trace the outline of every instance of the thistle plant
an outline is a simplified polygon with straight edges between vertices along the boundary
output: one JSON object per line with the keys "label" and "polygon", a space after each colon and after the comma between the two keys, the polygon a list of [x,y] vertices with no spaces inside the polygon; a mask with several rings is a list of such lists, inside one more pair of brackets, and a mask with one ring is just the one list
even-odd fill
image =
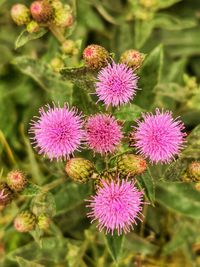
{"label": "thistle plant", "polygon": [[[0,40],[3,62],[0,66],[0,91],[0,145],[1,162],[0,175],[0,254],[3,247],[0,266],[92,266],[109,267],[178,266],[182,267],[197,266],[199,262],[199,247],[200,237],[198,221],[200,217],[200,127],[199,88],[198,48],[190,36],[199,36],[198,28],[199,22],[181,11],[181,4],[191,10],[195,9],[196,18],[199,16],[195,5],[168,0],[114,1],[79,1],[38,0],[12,3],[9,8],[10,15],[1,20],[9,25],[4,32],[8,31],[9,38]],[[16,39],[14,48],[14,37],[21,28],[21,32]],[[11,57],[4,63],[4,54]],[[3,2],[0,6],[5,6],[8,10],[8,4]],[[186,48],[181,46],[187,40]]]}

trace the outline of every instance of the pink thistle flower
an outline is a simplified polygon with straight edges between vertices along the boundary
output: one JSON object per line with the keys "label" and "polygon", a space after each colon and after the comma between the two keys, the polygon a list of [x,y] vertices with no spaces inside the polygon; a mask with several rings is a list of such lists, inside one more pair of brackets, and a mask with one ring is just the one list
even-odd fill
{"label": "pink thistle flower", "polygon": [[136,131],[134,134],[135,147],[137,148],[139,153],[148,158],[149,158],[152,163],[154,162],[168,163],[173,159],[175,155],[177,155],[184,146],[183,145],[186,134],[181,131],[185,128],[183,124],[180,120],[172,118],[172,112],[168,111],[164,112],[156,108],[155,115],[151,113],[143,114],[143,121],[137,121],[139,126],[135,127]]}
{"label": "pink thistle flower", "polygon": [[40,117],[36,117],[38,121],[32,121],[32,126],[30,130],[30,133],[34,134],[33,141],[34,139],[35,148],[38,148],[39,154],[43,154],[48,156],[51,160],[55,158],[58,160],[64,158],[64,159],[69,158],[69,155],[79,148],[82,140],[84,136],[84,131],[82,130],[83,122],[80,115],[78,115],[76,108],[69,109],[68,105],[64,104],[63,108],[54,106],[50,108],[50,105],[47,105],[47,111],[43,108],[39,109]]}
{"label": "pink thistle flower", "polygon": [[101,232],[105,227],[106,231],[106,235],[108,233],[114,234],[115,229],[120,236],[123,232],[126,233],[130,232],[133,228],[133,224],[137,224],[136,219],[142,220],[140,217],[142,209],[142,204],[144,204],[142,198],[144,193],[139,191],[138,190],[133,182],[126,180],[121,180],[116,181],[111,181],[110,183],[102,180],[103,187],[99,187],[96,195],[91,197],[91,199],[87,200],[90,204],[86,206],[92,210],[86,216],[92,219],[91,223],[96,220],[98,221],[98,228]]}
{"label": "pink thistle flower", "polygon": [[97,78],[98,80],[96,84],[96,92],[99,98],[99,100],[103,101],[106,106],[112,105],[113,106],[118,106],[129,102],[133,97],[136,93],[138,77],[133,71],[130,67],[129,69],[125,64],[116,64],[114,61],[112,64],[108,64],[108,66],[107,66],[100,71]]}
{"label": "pink thistle flower", "polygon": [[121,127],[115,119],[115,118],[105,114],[96,114],[98,115],[91,116],[88,120],[86,124],[86,139],[88,146],[96,152],[103,154],[110,152],[113,153],[119,143],[120,143],[122,136]]}

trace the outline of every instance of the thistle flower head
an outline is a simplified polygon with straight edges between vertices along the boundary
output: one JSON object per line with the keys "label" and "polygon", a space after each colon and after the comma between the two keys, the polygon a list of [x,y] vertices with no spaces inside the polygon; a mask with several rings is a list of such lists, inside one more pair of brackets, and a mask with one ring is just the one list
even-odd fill
{"label": "thistle flower head", "polygon": [[129,68],[124,64],[117,64],[114,62],[111,64],[109,64],[99,72],[97,79],[98,79],[96,85],[96,93],[101,101],[103,101],[106,106],[112,105],[113,106],[118,106],[127,103],[131,100],[132,100],[135,94],[136,94],[137,84],[138,78],[131,68]]}
{"label": "thistle flower head", "polygon": [[109,60],[110,56],[109,57],[109,52],[103,47],[95,44],[91,44],[84,49],[83,54],[83,58],[85,63],[88,68],[93,69],[98,69],[103,67],[106,66]]}
{"label": "thistle flower head", "polygon": [[137,218],[141,220],[140,216],[141,214],[143,201],[142,200],[143,192],[138,191],[133,182],[126,180],[118,180],[116,181],[107,182],[102,180],[102,187],[100,187],[95,196],[92,196],[90,200],[86,200],[90,203],[86,206],[92,210],[86,215],[94,221],[97,220],[98,224],[98,228],[101,232],[104,228],[106,230],[106,234],[110,232],[113,236],[115,229],[120,236],[124,231],[124,233],[128,233],[133,228],[133,224],[137,224],[136,220]]}
{"label": "thistle flower head", "polygon": [[26,186],[28,182],[28,180],[27,180],[25,175],[22,171],[18,170],[14,170],[10,172],[9,172],[7,176],[7,183],[10,189],[14,191],[14,192],[18,192],[24,189]]}
{"label": "thistle flower head", "polygon": [[125,64],[129,67],[135,69],[136,69],[140,68],[144,60],[145,56],[145,55],[136,50],[130,49],[132,50],[127,50],[122,54],[120,58],[120,62]]}
{"label": "thistle flower head", "polygon": [[80,115],[78,115],[77,111],[74,107],[70,110],[68,106],[64,103],[64,107],[56,106],[51,107],[47,104],[47,111],[42,107],[39,112],[41,116],[37,117],[37,120],[32,122],[32,126],[29,132],[35,135],[31,138],[34,140],[35,148],[39,149],[39,154],[43,154],[47,155],[51,159],[60,159],[68,157],[76,150],[80,147],[82,140],[84,136],[84,132],[81,128],[83,123]]}
{"label": "thistle flower head", "polygon": [[14,221],[14,225],[15,229],[19,232],[28,232],[33,230],[35,226],[36,222],[36,218],[34,214],[27,210],[23,211],[17,215]]}
{"label": "thistle flower head", "polygon": [[12,190],[10,189],[6,183],[2,182],[0,184],[0,206],[5,206],[9,204],[13,199],[14,194]]}
{"label": "thistle flower head", "polygon": [[46,0],[39,0],[32,2],[32,3],[30,7],[30,11],[33,18],[36,22],[42,23],[46,23],[50,21],[53,17],[54,12],[53,8],[50,3],[50,1]]}
{"label": "thistle flower head", "polygon": [[181,132],[184,128],[183,124],[180,120],[172,118],[172,113],[168,111],[164,112],[156,108],[155,115],[151,114],[152,113],[143,114],[143,121],[138,121],[138,126],[135,127],[134,140],[135,144],[134,145],[142,155],[150,159],[151,162],[156,163],[160,162],[163,163],[168,163],[173,159],[175,155],[179,154],[180,151],[183,147],[185,133]]}
{"label": "thistle flower head", "polygon": [[91,116],[88,120],[86,126],[86,139],[88,146],[96,152],[103,154],[110,152],[114,152],[114,151],[119,144],[122,137],[121,127],[116,120],[112,117],[108,115],[104,114],[96,114],[98,115]]}

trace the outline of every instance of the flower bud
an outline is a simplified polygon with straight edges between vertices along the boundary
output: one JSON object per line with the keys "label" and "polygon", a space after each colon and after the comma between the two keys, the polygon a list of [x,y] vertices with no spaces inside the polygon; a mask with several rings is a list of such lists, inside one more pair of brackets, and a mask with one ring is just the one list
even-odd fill
{"label": "flower bud", "polygon": [[188,174],[191,178],[193,180],[196,182],[200,182],[200,163],[198,160],[197,162],[193,162],[190,164],[189,164],[187,172]]}
{"label": "flower bud", "polygon": [[27,232],[31,231],[35,228],[36,220],[36,219],[35,215],[30,212],[31,211],[25,210],[27,211],[23,211],[17,215],[14,221],[14,225],[15,229],[19,232]]}
{"label": "flower bud", "polygon": [[104,47],[97,45],[93,44],[86,47],[83,52],[83,58],[86,66],[91,69],[98,69],[103,67],[107,65],[107,64],[110,59],[110,57],[108,52]]}
{"label": "flower bud", "polygon": [[95,172],[95,168],[92,162],[83,158],[72,158],[67,162],[65,170],[67,174],[70,178],[76,182],[83,183],[87,182],[90,178],[91,179]]}
{"label": "flower bud", "polygon": [[140,156],[132,154],[123,154],[123,155],[118,157],[117,164],[118,172],[123,175],[126,176],[130,174],[133,175],[139,175],[146,171],[147,166],[146,162],[144,158]]}
{"label": "flower bud", "polygon": [[39,229],[43,230],[47,230],[48,229],[51,222],[50,218],[44,214],[40,214],[42,215],[39,215],[37,219],[38,221],[37,220],[37,224],[39,228]]}
{"label": "flower bud", "polygon": [[61,27],[68,27],[72,26],[72,25],[74,21],[74,19],[71,13],[71,9],[70,9],[69,5],[65,5],[59,8],[57,7],[53,10],[55,10],[54,20],[53,21],[56,26]]}
{"label": "flower bud", "polygon": [[7,183],[10,189],[16,192],[18,192],[22,190],[26,187],[28,181],[27,180],[23,172],[22,172],[18,170],[14,170],[16,171],[12,171],[8,173],[7,178]]}
{"label": "flower bud", "polygon": [[14,22],[18,25],[22,25],[27,24],[30,20],[30,12],[29,10],[25,5],[21,4],[16,4],[12,6],[11,11],[11,16]]}
{"label": "flower bud", "polygon": [[157,0],[140,0],[140,3],[144,8],[149,9],[154,8],[156,6],[157,2]]}
{"label": "flower bud", "polygon": [[64,54],[73,54],[74,49],[76,48],[76,45],[74,41],[72,40],[66,40],[62,45],[61,49]]}
{"label": "flower bud", "polygon": [[129,67],[135,69],[136,69],[140,68],[144,60],[145,56],[145,55],[136,50],[129,50],[125,51],[121,56],[120,59],[120,63],[124,63],[125,64]]}
{"label": "flower bud", "polygon": [[47,0],[40,0],[42,1],[37,0],[39,1],[35,1],[31,4],[30,11],[32,16],[35,21],[41,23],[45,23],[49,22],[53,18],[54,10],[49,1]]}
{"label": "flower bud", "polygon": [[59,70],[64,67],[64,62],[59,58],[57,57],[52,59],[50,64],[53,70],[53,71],[57,72],[61,71]]}
{"label": "flower bud", "polygon": [[34,33],[39,31],[40,27],[38,23],[35,21],[33,20],[27,24],[26,29],[29,33]]}
{"label": "flower bud", "polygon": [[11,189],[10,189],[6,183],[0,183],[0,206],[5,206],[7,205],[12,201],[14,194]]}

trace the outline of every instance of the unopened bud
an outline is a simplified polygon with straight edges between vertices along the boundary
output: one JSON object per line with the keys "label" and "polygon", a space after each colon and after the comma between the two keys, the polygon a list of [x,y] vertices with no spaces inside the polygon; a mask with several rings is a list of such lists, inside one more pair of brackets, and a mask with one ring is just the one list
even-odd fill
{"label": "unopened bud", "polygon": [[35,1],[31,4],[30,11],[32,16],[34,20],[40,23],[46,23],[50,21],[53,17],[54,12],[53,8],[50,3],[50,1],[46,0],[42,0],[40,1]]}
{"label": "unopened bud", "polygon": [[27,24],[26,29],[29,33],[34,33],[39,31],[40,27],[38,23],[35,21],[33,20]]}
{"label": "unopened bud", "polygon": [[73,25],[74,19],[72,13],[71,15],[71,10],[68,5],[64,5],[66,6],[59,8],[55,8],[54,20],[53,21],[56,26],[61,27],[69,27]]}
{"label": "unopened bud", "polygon": [[14,170],[16,171],[12,171],[8,173],[7,178],[7,183],[10,189],[16,192],[18,192],[22,190],[26,187],[28,181],[27,180],[23,172],[22,172],[18,170]]}
{"label": "unopened bud", "polygon": [[70,178],[76,182],[83,183],[87,182],[88,180],[92,178],[92,177],[95,172],[95,168],[92,162],[83,158],[72,158],[67,162],[65,170],[67,174]]}
{"label": "unopened bud", "polygon": [[72,40],[66,40],[62,45],[61,49],[64,54],[73,54],[74,49],[76,48],[76,45],[74,41]]}
{"label": "unopened bud", "polygon": [[159,0],[140,0],[140,3],[144,8],[149,9],[154,8],[156,5],[158,1]]}
{"label": "unopened bud", "polygon": [[83,58],[86,66],[91,69],[98,69],[103,67],[107,65],[110,59],[110,57],[108,52],[104,47],[97,45],[93,44],[86,47],[83,52]]}
{"label": "unopened bud", "polygon": [[102,181],[106,181],[106,182],[110,183],[110,182],[115,180],[116,181],[118,180],[118,176],[116,172],[116,170],[110,169],[109,170],[105,170],[101,172],[95,180],[94,185],[96,192],[99,188],[103,187]]}
{"label": "unopened bud", "polygon": [[17,215],[14,221],[14,225],[15,229],[19,232],[27,232],[32,231],[35,227],[36,222],[36,218],[34,214],[27,210],[25,211],[23,211]]}
{"label": "unopened bud", "polygon": [[14,4],[16,5],[12,6],[11,11],[11,16],[14,22],[18,25],[22,25],[27,24],[30,20],[30,12],[29,10],[25,5],[21,4]]}
{"label": "unopened bud", "polygon": [[12,201],[14,194],[11,189],[10,189],[6,183],[0,183],[0,206],[5,206],[7,205]]}
{"label": "unopened bud", "polygon": [[57,57],[52,59],[50,64],[53,70],[53,71],[57,72],[61,71],[59,70],[64,67],[64,62],[59,58]]}
{"label": "unopened bud", "polygon": [[39,228],[39,229],[43,230],[47,230],[49,228],[51,221],[49,217],[44,214],[42,214],[38,216],[37,220],[37,224]]}
{"label": "unopened bud", "polygon": [[125,64],[129,67],[135,69],[136,69],[140,68],[144,60],[145,56],[145,55],[136,50],[128,50],[126,51],[122,54],[120,58],[120,62]]}
{"label": "unopened bud", "polygon": [[146,171],[147,166],[146,162],[144,158],[140,156],[132,154],[124,154],[121,156],[119,156],[117,162],[118,172],[123,175],[126,176],[130,174],[133,175],[139,175]]}
{"label": "unopened bud", "polygon": [[188,174],[191,178],[193,180],[197,182],[200,182],[200,162],[198,161],[194,162],[191,162],[193,163],[189,164],[187,172]]}

